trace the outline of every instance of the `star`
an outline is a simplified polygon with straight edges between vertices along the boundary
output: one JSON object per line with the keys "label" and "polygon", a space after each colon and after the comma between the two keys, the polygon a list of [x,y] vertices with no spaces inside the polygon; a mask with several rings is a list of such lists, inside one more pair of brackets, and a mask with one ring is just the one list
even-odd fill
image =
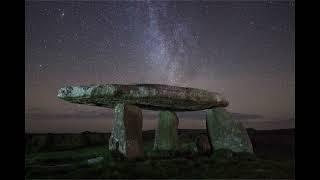
{"label": "star", "polygon": [[290,6],[293,7],[295,4],[294,0],[293,2],[290,2]]}
{"label": "star", "polygon": [[60,16],[62,20],[63,17],[64,19],[65,13],[63,10],[59,9],[60,12],[61,10]]}

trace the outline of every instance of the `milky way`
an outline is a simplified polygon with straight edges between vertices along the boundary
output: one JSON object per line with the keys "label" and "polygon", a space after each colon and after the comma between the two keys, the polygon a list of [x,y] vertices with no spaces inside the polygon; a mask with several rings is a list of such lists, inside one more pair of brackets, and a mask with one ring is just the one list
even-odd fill
{"label": "milky way", "polygon": [[[76,127],[79,131],[90,128],[94,130],[109,126],[109,121],[101,119],[88,118],[84,120],[88,113],[92,114],[104,112],[111,114],[112,110],[72,104],[61,101],[57,98],[57,89],[67,85],[122,83],[158,83],[199,88],[224,94],[230,102],[229,110],[233,112],[288,119],[295,116],[295,78],[294,74],[295,60],[295,3],[291,1],[249,2],[213,1],[57,1],[26,1],[25,6],[25,93],[26,129],[51,130],[71,130]],[[194,122],[189,126],[197,126]]]}
{"label": "milky way", "polygon": [[[151,71],[150,75],[155,76],[158,78],[160,77],[161,81],[166,84],[187,86],[188,84],[187,80],[184,78],[185,74],[184,70],[188,69],[184,65],[191,63],[190,54],[193,50],[199,48],[197,45],[197,36],[190,33],[189,31],[190,27],[187,26],[188,20],[182,18],[177,16],[177,14],[174,15],[174,19],[172,20],[173,17],[167,15],[169,7],[172,11],[176,10],[175,6],[169,6],[167,2],[164,2],[160,4],[148,2],[147,5],[148,11],[148,18],[149,24],[144,36],[145,40],[145,47],[148,53],[146,63],[148,63]],[[166,22],[168,23],[162,23],[159,21]]]}

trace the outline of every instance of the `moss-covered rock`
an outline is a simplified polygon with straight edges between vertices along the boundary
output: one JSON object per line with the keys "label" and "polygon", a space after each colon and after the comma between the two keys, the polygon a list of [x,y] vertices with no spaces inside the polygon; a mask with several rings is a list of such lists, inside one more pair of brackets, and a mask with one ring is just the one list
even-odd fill
{"label": "moss-covered rock", "polygon": [[227,149],[231,150],[235,152],[246,152],[253,153],[253,150],[251,142],[246,130],[240,122],[233,120],[231,114],[223,108],[214,108],[207,110],[207,128],[211,142],[212,146],[213,146],[214,150],[223,149]]}
{"label": "moss-covered rock", "polygon": [[115,116],[113,126],[112,133],[109,140],[109,150],[114,151],[118,151],[128,158],[135,158],[143,156],[142,128],[142,113],[141,109],[135,106],[126,104],[119,104],[114,108]]}
{"label": "moss-covered rock", "polygon": [[175,150],[177,149],[178,141],[177,129],[179,122],[178,118],[176,114],[176,113],[169,111],[161,111],[159,114],[158,126],[156,130],[155,140],[154,145],[154,150],[167,150],[165,151],[171,150]]}

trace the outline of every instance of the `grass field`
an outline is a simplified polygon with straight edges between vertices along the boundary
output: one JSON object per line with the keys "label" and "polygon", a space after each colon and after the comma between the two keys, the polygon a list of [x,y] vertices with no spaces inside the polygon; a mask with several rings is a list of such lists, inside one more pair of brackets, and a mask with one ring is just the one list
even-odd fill
{"label": "grass field", "polygon": [[[198,134],[190,132],[189,136],[182,135],[178,136],[181,143],[181,149],[176,152],[156,152],[152,151],[152,138],[144,138],[145,157],[134,160],[127,160],[118,154],[112,154],[108,150],[107,145],[100,145],[77,148],[66,150],[52,151],[30,152],[26,153],[25,160],[26,178],[95,178],[269,178],[294,178],[294,174],[295,165],[293,156],[282,156],[281,154],[290,154],[290,152],[285,152],[284,148],[278,146],[278,151],[274,150],[275,147],[270,147],[271,151],[266,148],[264,153],[262,148],[263,144],[256,141],[256,156],[244,153],[235,153],[225,150],[216,151],[210,155],[200,154],[195,151],[195,144],[192,139]],[[101,157],[105,158],[100,162],[92,165],[88,165],[87,160],[92,158]]]}

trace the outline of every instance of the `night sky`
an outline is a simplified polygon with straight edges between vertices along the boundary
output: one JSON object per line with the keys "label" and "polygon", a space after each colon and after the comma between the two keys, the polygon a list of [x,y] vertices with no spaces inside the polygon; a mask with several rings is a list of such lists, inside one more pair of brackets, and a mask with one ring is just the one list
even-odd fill
{"label": "night sky", "polygon": [[[273,122],[272,128],[294,127],[295,105],[295,6],[294,1],[237,2],[225,1],[140,1],[54,2],[26,1],[25,6],[25,121],[26,131],[37,132],[70,132],[93,131],[110,131],[113,117],[112,110],[99,107],[93,107],[68,103],[57,98],[57,90],[61,87],[68,85],[123,83],[158,83],[199,88],[221,93],[231,102],[227,110],[246,116],[255,115],[259,117],[245,123],[247,127],[260,123],[259,129],[270,128],[267,124]],[[179,113],[180,121],[179,128],[205,128],[204,122],[205,116],[203,112]],[[156,113],[144,110],[144,129],[151,129],[155,127]]]}

